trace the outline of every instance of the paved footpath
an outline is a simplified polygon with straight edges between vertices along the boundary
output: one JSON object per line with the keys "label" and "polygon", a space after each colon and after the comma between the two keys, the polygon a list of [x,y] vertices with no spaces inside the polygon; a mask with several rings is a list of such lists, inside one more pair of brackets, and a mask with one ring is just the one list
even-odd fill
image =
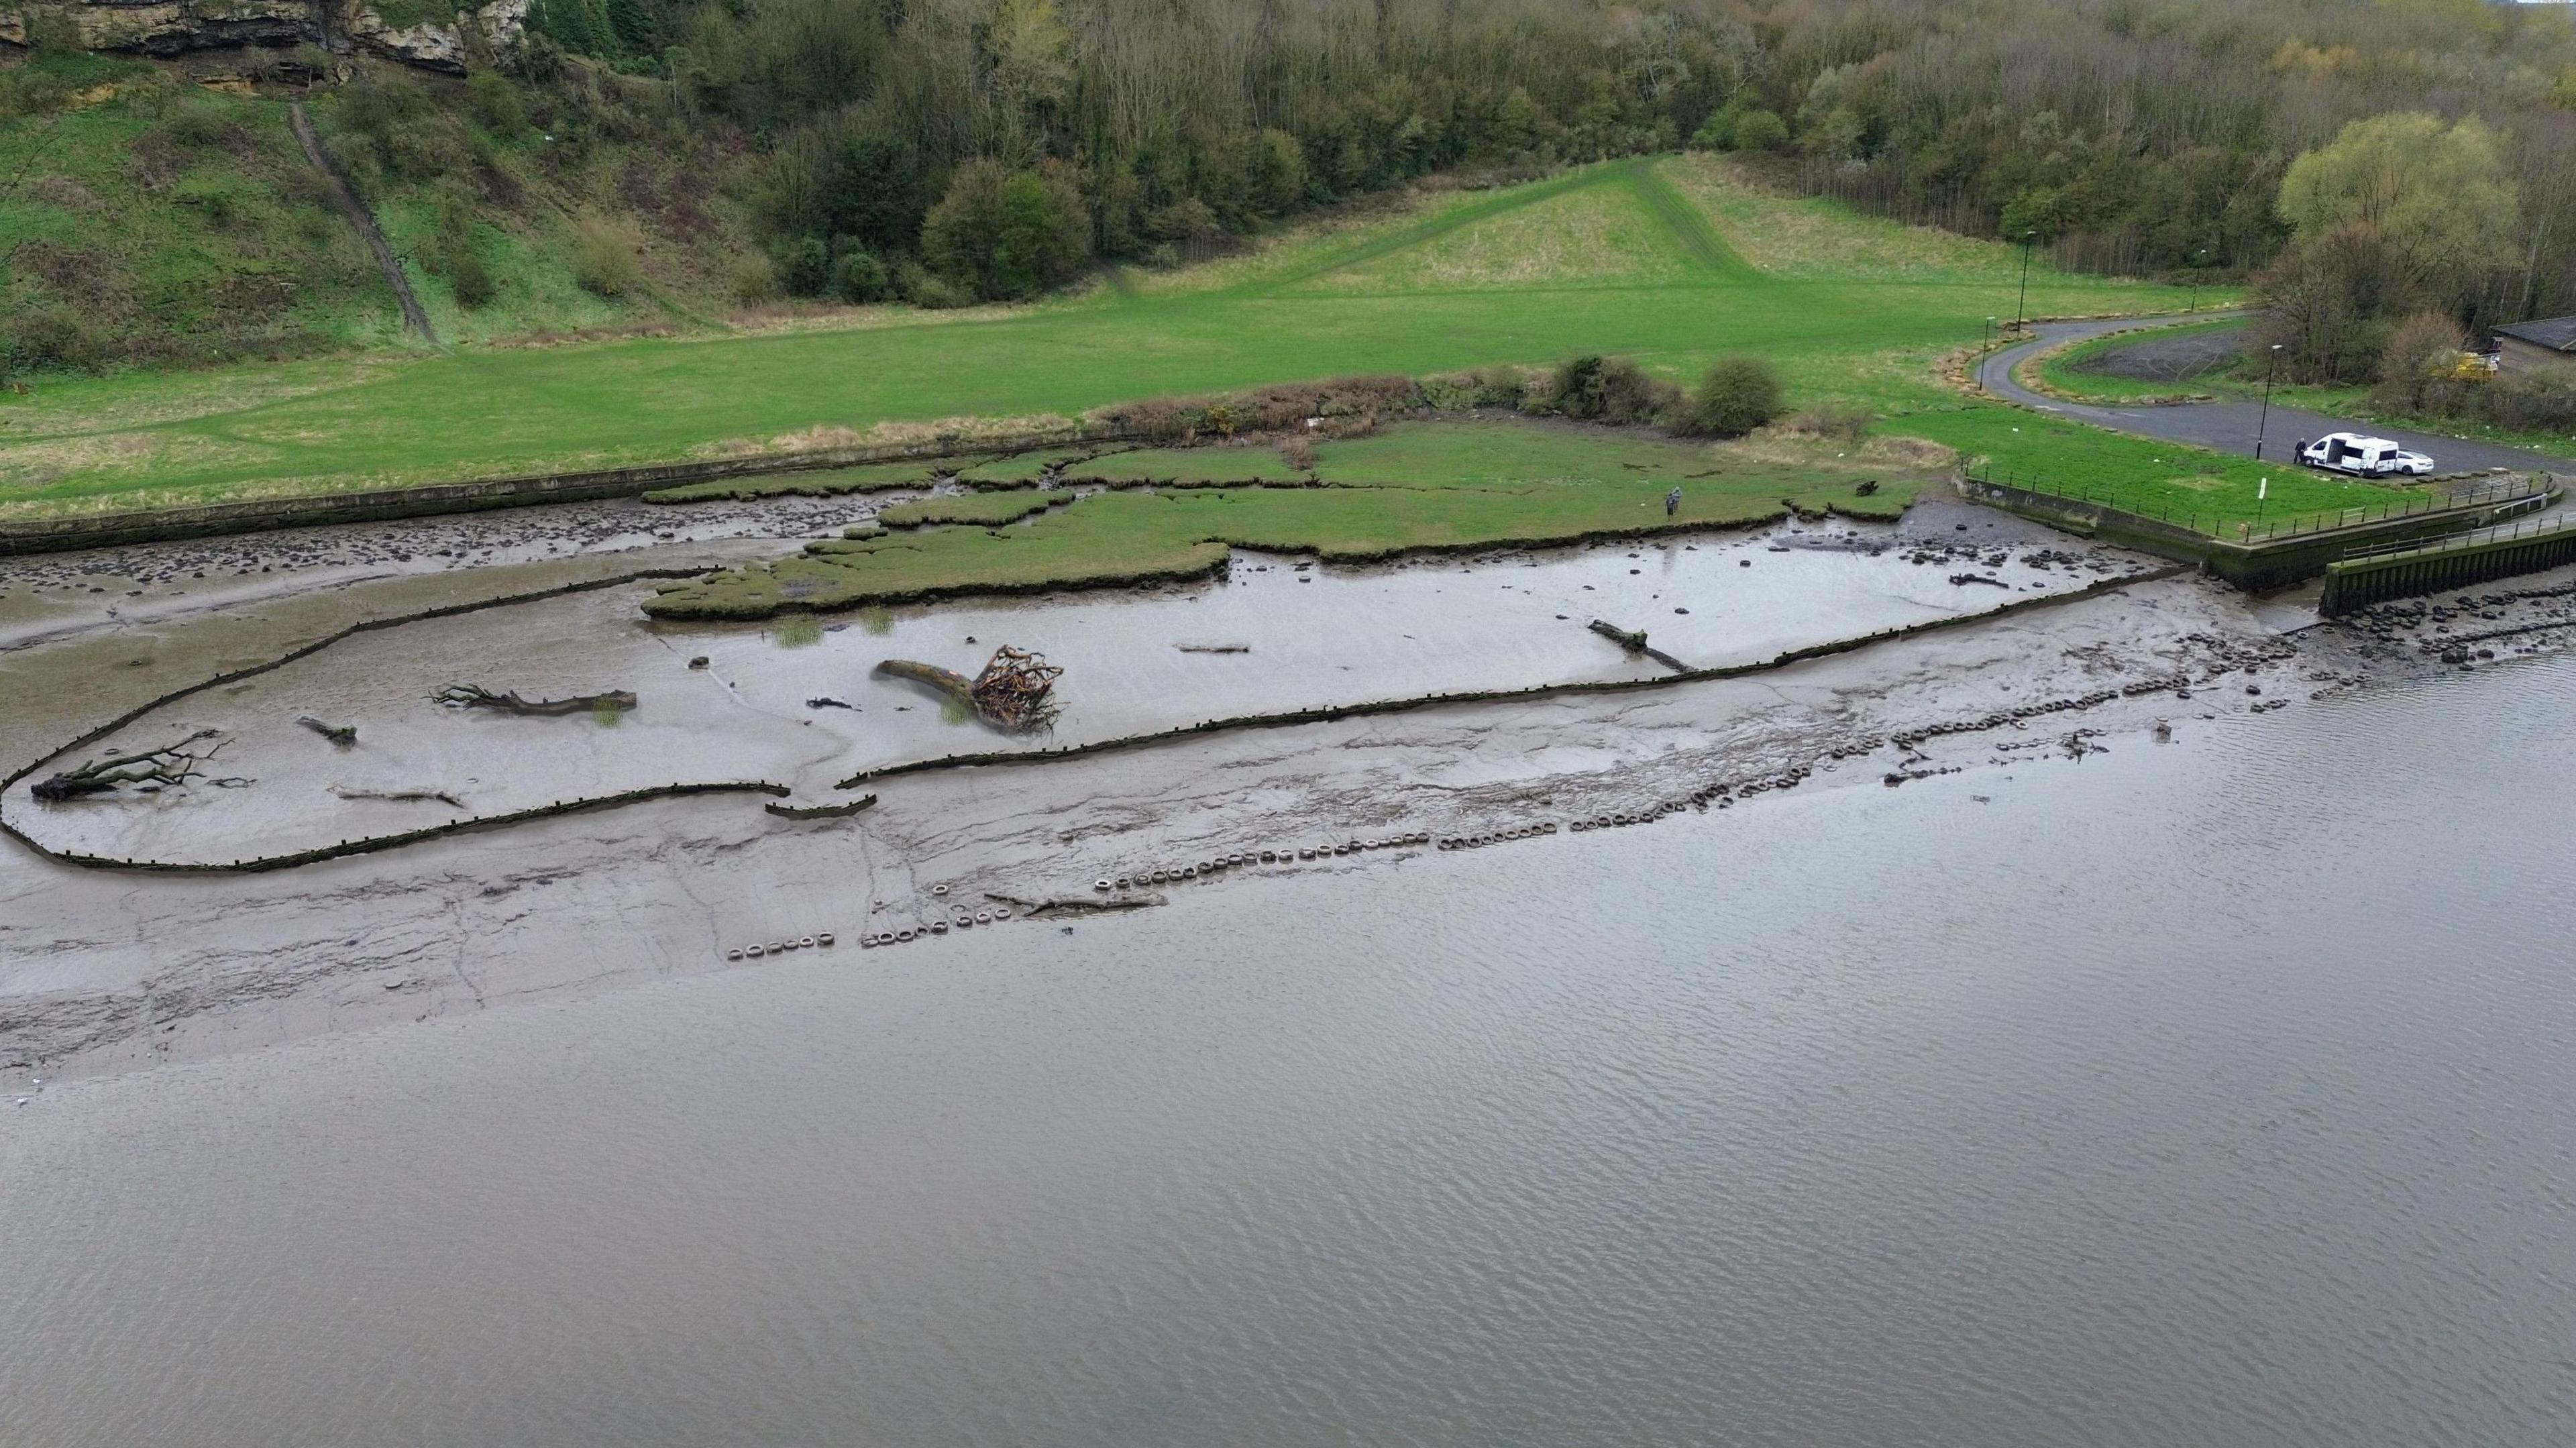
{"label": "paved footpath", "polygon": [[[2113,430],[2249,456],[2255,453],[2261,404],[2231,401],[2143,406],[2103,406],[2062,401],[2034,392],[2014,379],[2011,370],[2038,350],[2146,326],[2211,320],[2232,314],[2220,312],[2150,318],[2124,318],[2036,324],[2037,339],[1995,352],[1982,361],[1976,377],[1991,396]],[[2272,406],[2262,456],[2291,467],[2297,442],[2341,430],[2388,438],[2432,458],[2438,470],[2451,471],[2499,467],[2576,473],[2576,461],[2531,451],[2338,418],[2277,405]]]}

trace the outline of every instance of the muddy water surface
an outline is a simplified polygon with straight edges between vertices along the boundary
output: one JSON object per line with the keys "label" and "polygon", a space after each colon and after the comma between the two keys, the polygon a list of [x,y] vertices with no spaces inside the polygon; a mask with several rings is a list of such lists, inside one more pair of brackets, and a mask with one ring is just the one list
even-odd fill
{"label": "muddy water surface", "polygon": [[[2576,909],[2550,862],[2568,853],[2576,663],[2559,656],[2331,696],[2280,714],[2187,722],[2170,746],[2123,732],[2105,755],[2015,758],[1904,786],[1802,790],[1667,824],[1223,885],[1138,916],[998,929],[914,951],[847,952],[40,1089],[0,1121],[0,1442],[55,1445],[1244,1443],[2544,1445],[2576,1434],[2576,1240],[2566,1167],[2576,1156],[2576,988],[2564,967]],[[1963,640],[1925,662],[1972,690],[1983,666]],[[1792,689],[1858,697],[1860,674],[1817,669]]]}

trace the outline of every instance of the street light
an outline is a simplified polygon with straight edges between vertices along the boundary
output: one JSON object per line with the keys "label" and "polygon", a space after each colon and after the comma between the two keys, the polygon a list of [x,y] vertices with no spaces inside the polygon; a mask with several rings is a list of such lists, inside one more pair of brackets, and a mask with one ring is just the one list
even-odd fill
{"label": "street light", "polygon": [[2262,409],[2258,423],[2258,434],[2257,445],[2254,455],[2255,460],[2261,460],[2268,426],[2268,410],[2279,354],[2283,344],[2270,344]]}
{"label": "street light", "polygon": [[2024,232],[2023,240],[2023,260],[2020,283],[2020,298],[2017,304],[2016,333],[2023,327],[2026,314],[2027,282],[2032,248],[2036,234],[2035,229]]}
{"label": "street light", "polygon": [[2208,248],[2200,248],[2194,252],[2194,267],[2191,273],[2189,311],[2197,312],[2197,291],[2202,279],[2202,269],[2205,268],[2208,252]]}

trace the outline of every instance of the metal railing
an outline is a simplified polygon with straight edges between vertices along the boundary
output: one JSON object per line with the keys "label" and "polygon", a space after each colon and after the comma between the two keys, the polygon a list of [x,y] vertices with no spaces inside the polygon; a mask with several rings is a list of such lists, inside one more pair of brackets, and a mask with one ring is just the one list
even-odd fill
{"label": "metal railing", "polygon": [[2422,556],[2544,539],[2576,530],[2576,515],[2561,515],[2553,517],[2525,519],[2511,524],[2475,529],[2432,539],[2396,540],[2346,549],[2342,561],[2382,560],[2407,555]]}
{"label": "metal railing", "polygon": [[2263,521],[2200,516],[2195,509],[2176,513],[2170,499],[2123,499],[2118,488],[2097,491],[2056,485],[2041,477],[2023,477],[2009,470],[2000,474],[1989,464],[1984,475],[1964,474],[1970,481],[2067,501],[2084,503],[2135,518],[2160,522],[2221,541],[2259,543],[2362,527],[2415,516],[2524,502],[2540,507],[2555,491],[2554,482],[2545,475],[2538,478],[2516,477],[2443,493],[2414,493],[2378,506],[2363,506],[2291,515]]}

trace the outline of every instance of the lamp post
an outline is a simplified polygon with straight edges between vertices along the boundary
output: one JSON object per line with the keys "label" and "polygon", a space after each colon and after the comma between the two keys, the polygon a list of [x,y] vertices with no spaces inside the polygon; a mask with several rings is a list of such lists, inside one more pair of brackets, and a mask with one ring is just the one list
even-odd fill
{"label": "lamp post", "polygon": [[2020,288],[2015,327],[2017,333],[2025,324],[2026,312],[2027,284],[2032,248],[2035,241],[2036,230],[2026,230],[2022,239],[2024,256],[2021,271]]}
{"label": "lamp post", "polygon": [[2197,291],[2202,279],[2202,271],[2205,267],[2208,254],[2208,248],[2200,248],[2194,252],[2194,266],[2191,276],[2189,304],[2186,311],[2197,312]]}
{"label": "lamp post", "polygon": [[2268,410],[2279,353],[2283,344],[2271,344],[2261,413],[2258,422],[2258,437],[2254,457],[2258,461],[2262,459],[2268,425]]}

